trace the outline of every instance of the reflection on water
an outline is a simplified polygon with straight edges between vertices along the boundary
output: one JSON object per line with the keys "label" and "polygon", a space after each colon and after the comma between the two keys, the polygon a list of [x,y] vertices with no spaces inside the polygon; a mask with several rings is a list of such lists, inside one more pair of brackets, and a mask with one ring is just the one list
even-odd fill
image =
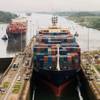
{"label": "reflection on water", "polygon": [[23,50],[26,45],[26,36],[24,36],[14,39],[9,39],[8,42],[7,49],[7,53],[14,53],[18,52],[23,51]]}

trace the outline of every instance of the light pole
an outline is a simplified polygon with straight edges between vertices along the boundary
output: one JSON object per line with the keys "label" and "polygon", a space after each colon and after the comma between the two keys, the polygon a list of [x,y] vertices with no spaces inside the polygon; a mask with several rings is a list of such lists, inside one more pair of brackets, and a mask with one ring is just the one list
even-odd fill
{"label": "light pole", "polygon": [[21,32],[21,53],[22,51],[22,30]]}

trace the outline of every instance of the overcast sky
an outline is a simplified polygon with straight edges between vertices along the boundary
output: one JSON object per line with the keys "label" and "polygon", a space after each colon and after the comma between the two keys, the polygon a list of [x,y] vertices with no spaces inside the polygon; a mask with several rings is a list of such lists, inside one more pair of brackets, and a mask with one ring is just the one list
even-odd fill
{"label": "overcast sky", "polygon": [[97,11],[95,10],[100,11],[100,0],[0,0],[0,10],[13,11],[65,11],[63,10],[68,11]]}

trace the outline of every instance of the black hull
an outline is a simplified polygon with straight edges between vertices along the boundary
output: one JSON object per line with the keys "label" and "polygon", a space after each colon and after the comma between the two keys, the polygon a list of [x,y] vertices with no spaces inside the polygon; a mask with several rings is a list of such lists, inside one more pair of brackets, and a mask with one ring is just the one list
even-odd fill
{"label": "black hull", "polygon": [[65,82],[67,80],[69,80],[75,78],[76,75],[77,77],[78,72],[75,70],[71,70],[65,71],[67,70],[63,71],[55,71],[47,70],[49,71],[45,70],[41,70],[38,72],[34,70],[34,76],[35,76],[37,80],[44,79],[42,80],[47,80],[47,81],[52,83],[57,86],[59,86]]}
{"label": "black hull", "polygon": [[65,87],[67,88],[69,84],[70,84],[74,81],[72,80],[75,80],[78,75],[79,71],[74,70],[66,71],[54,71],[48,70],[50,71],[43,70],[39,70],[39,71],[38,73],[35,69],[33,72],[34,82],[37,82],[35,83],[39,85],[44,84],[46,86],[48,86],[53,91],[56,96],[60,96],[62,93]]}
{"label": "black hull", "polygon": [[15,32],[17,33],[13,33],[7,32],[8,38],[9,39],[15,39],[20,38],[25,36],[27,34],[25,32],[23,33],[24,32],[20,33]]}

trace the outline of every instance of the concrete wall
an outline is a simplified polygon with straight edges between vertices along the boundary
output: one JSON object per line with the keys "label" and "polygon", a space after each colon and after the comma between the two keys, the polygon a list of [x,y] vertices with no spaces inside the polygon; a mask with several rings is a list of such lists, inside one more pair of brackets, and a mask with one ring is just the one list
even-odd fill
{"label": "concrete wall", "polygon": [[12,58],[0,58],[0,73],[3,73],[8,67],[12,60]]}
{"label": "concrete wall", "polygon": [[82,92],[83,97],[86,97],[83,99],[88,100],[96,100],[96,97],[93,92],[90,86],[89,87],[89,83],[84,74],[82,70],[79,74],[80,80],[82,84],[81,92]]}

